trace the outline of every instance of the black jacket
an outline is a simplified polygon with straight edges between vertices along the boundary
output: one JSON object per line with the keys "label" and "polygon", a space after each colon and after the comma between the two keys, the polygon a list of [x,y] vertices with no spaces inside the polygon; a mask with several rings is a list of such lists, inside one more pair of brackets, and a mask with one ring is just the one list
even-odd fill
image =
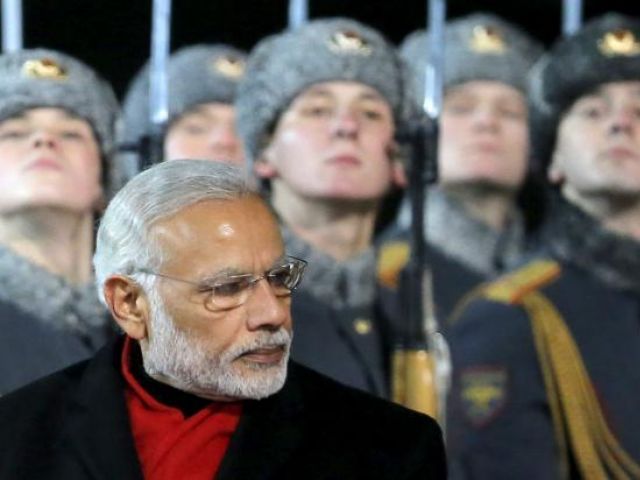
{"label": "black jacket", "polygon": [[344,384],[383,398],[388,397],[388,364],[386,334],[379,310],[375,305],[361,308],[344,307],[338,308],[316,298],[304,291],[295,292],[292,303],[292,315],[294,319],[294,338],[292,346],[292,356],[297,362]]}
{"label": "black jacket", "polygon": [[[549,393],[546,389],[529,313],[524,307],[479,297],[472,302],[451,329],[449,336],[455,372],[449,404],[448,445],[450,449],[452,477],[464,479],[545,479],[563,478],[558,472],[565,468],[551,416]],[[635,461],[640,463],[640,415],[637,408],[640,395],[640,337],[638,328],[640,317],[640,297],[636,294],[611,287],[575,265],[562,264],[559,276],[531,289],[541,293],[552,302],[569,330],[584,361],[587,373],[597,393],[598,400],[612,433]],[[474,397],[473,392],[492,392],[491,399]],[[570,478],[581,478],[574,470]]]}
{"label": "black jacket", "polygon": [[110,332],[107,327],[84,334],[63,329],[47,323],[22,311],[12,304],[0,301],[0,373],[0,397],[14,390],[53,372],[89,357],[105,342]]}
{"label": "black jacket", "polygon": [[[339,384],[291,362],[287,382],[280,392],[262,401],[246,401],[238,428],[233,436],[216,478],[221,479],[442,479],[446,478],[444,449],[440,430],[432,419]],[[129,425],[124,393],[124,382],[119,369],[120,341],[101,350],[93,359],[75,365],[0,399],[0,479],[55,479],[143,479]]]}

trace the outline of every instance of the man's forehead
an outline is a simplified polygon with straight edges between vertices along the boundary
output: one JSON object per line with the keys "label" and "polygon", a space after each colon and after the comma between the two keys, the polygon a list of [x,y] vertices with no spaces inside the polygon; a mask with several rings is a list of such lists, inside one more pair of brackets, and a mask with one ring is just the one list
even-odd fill
{"label": "man's forehead", "polygon": [[607,82],[599,85],[582,96],[577,99],[579,100],[584,98],[597,97],[607,97],[617,92],[628,94],[631,97],[640,98],[640,80],[634,81]]}
{"label": "man's forehead", "polygon": [[218,102],[207,102],[198,104],[187,110],[182,116],[182,117],[190,115],[209,116],[213,116],[224,113],[231,114],[235,112],[235,107],[231,104],[224,103]]}
{"label": "man's forehead", "polygon": [[[199,270],[198,263],[207,271],[230,264],[232,258],[237,263],[258,252],[260,256],[270,256],[270,262],[283,253],[283,244],[277,222],[263,201],[254,195],[236,199],[224,200],[206,200],[189,206],[153,225],[150,231],[150,238],[160,247],[164,265],[186,271]],[[238,265],[246,270],[250,266]]]}
{"label": "man's forehead", "polygon": [[372,100],[387,103],[386,99],[375,89],[368,85],[359,82],[351,81],[329,81],[314,84],[307,88],[296,97],[300,99],[318,97],[327,97],[332,98],[342,94],[351,96],[359,99]]}
{"label": "man's forehead", "polygon": [[69,120],[87,123],[83,118],[65,109],[57,107],[34,107],[32,108],[24,109],[5,119],[3,122],[9,120],[27,120],[39,117],[50,117],[59,120]]}
{"label": "man's forehead", "polygon": [[251,226],[259,223],[268,225],[275,222],[271,213],[265,203],[257,195],[250,195],[228,199],[208,199],[187,206],[168,216],[152,225],[150,231],[161,237],[190,239],[196,231],[206,233],[224,238],[238,232],[239,225]]}
{"label": "man's forehead", "polygon": [[459,96],[490,97],[498,97],[524,101],[524,97],[523,93],[514,87],[503,82],[492,80],[472,80],[466,82],[453,85],[448,88],[445,93],[445,99],[452,98]]}

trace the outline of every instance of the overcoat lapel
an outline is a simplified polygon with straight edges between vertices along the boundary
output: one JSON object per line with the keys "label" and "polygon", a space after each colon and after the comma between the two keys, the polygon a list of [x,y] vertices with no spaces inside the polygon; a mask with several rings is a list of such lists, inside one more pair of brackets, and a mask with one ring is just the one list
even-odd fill
{"label": "overcoat lapel", "polygon": [[238,428],[234,434],[215,480],[261,480],[283,477],[282,466],[290,463],[290,459],[300,445],[305,429],[305,422],[302,413],[301,393],[295,380],[295,365],[289,365],[288,379],[282,390],[269,398],[258,401],[247,401],[243,408],[243,413]]}
{"label": "overcoat lapel", "polygon": [[70,402],[68,410],[68,421],[61,437],[61,447],[68,450],[67,456],[75,457],[90,474],[91,479],[143,480],[131,431],[124,395],[125,388],[123,379],[118,372],[119,358],[122,342],[113,342],[110,347],[99,352],[86,370],[76,395]]}

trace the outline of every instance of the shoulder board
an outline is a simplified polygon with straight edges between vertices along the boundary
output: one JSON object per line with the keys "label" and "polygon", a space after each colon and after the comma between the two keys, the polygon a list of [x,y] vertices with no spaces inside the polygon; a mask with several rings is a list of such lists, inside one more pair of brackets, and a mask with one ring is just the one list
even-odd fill
{"label": "shoulder board", "polygon": [[511,273],[506,275],[499,279],[486,285],[483,290],[482,296],[498,302],[513,304],[517,304],[526,295],[550,283],[560,275],[561,271],[561,267],[556,261],[550,260],[536,260]]}
{"label": "shoulder board", "polygon": [[404,241],[392,241],[382,245],[378,253],[377,268],[377,277],[379,282],[386,287],[394,290],[398,288],[399,275],[402,270],[408,263],[410,252],[410,248],[408,242]]}

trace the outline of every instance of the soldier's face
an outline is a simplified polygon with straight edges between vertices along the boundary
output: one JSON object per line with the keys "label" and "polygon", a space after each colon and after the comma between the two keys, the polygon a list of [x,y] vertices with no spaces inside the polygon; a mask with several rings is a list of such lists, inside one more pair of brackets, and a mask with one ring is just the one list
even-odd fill
{"label": "soldier's face", "polygon": [[565,114],[559,124],[557,140],[549,172],[550,181],[561,185],[564,192],[569,195],[602,194],[640,194],[640,81],[605,83],[591,93],[580,97]]}
{"label": "soldier's face", "polygon": [[207,103],[199,105],[185,113],[172,123],[165,138],[164,155],[166,160],[183,159],[199,159],[225,162],[244,166],[244,154],[235,127],[235,110],[233,106],[220,103]]}
{"label": "soldier's face", "polygon": [[348,200],[376,200],[382,197],[401,174],[401,165],[392,159],[394,124],[391,108],[387,102],[376,90],[361,83],[337,81],[315,84],[297,96],[286,111],[280,117],[271,141],[256,165],[256,172],[259,177],[270,178],[275,189],[282,188],[308,198]]}
{"label": "soldier's face", "polygon": [[524,96],[513,87],[494,81],[472,81],[447,89],[443,104],[439,150],[440,181],[443,185],[454,184],[487,184],[509,189],[517,189],[523,181],[527,169],[528,146],[527,108]]}
{"label": "soldier's face", "polygon": [[101,167],[99,148],[89,123],[59,108],[36,108],[27,110],[0,123],[0,213],[7,213],[30,208],[51,207],[81,212],[92,211],[102,196],[102,190],[100,181]]}

